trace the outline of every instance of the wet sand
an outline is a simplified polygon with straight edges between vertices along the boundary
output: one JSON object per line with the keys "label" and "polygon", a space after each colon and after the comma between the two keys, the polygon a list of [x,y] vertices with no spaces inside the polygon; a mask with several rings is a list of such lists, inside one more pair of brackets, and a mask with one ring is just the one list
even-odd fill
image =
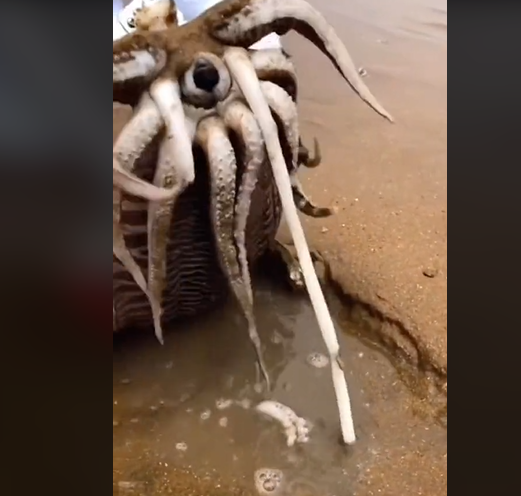
{"label": "wet sand", "polygon": [[327,221],[307,220],[310,243],[322,253],[331,265],[334,278],[344,293],[382,313],[388,325],[388,337],[414,363],[427,362],[441,377],[446,373],[447,363],[447,0],[402,0],[395,2],[356,0],[341,2],[313,0],[333,24],[359,64],[369,72],[366,81],[373,92],[396,119],[396,125],[386,123],[360,101],[315,48],[295,36],[289,36],[287,47],[295,57],[301,84],[300,113],[304,137],[308,143],[316,136],[322,144],[324,159],[323,166],[314,171],[302,172],[302,181],[311,197],[319,204],[336,204],[341,214]]}
{"label": "wet sand", "polygon": [[[377,351],[346,335],[342,339],[359,439],[356,447],[346,450],[339,445],[339,428],[329,369],[319,370],[307,365],[308,354],[325,352],[310,306],[300,298],[261,282],[256,293],[258,322],[269,368],[275,383],[273,396],[313,423],[310,444],[288,448],[280,425],[259,416],[248,404],[256,405],[261,399],[254,391],[255,374],[253,354],[241,319],[233,308],[227,307],[168,335],[166,347],[160,347],[152,336],[123,336],[115,340],[113,363],[113,494],[197,496],[254,496],[254,473],[261,468],[279,469],[284,473],[284,482],[275,496],[398,496],[422,494],[436,496],[446,494],[447,446],[446,430],[433,421],[420,400],[410,393],[389,361]],[[231,408],[220,409],[217,405],[220,400],[233,401]],[[338,314],[338,305],[332,300],[332,310]]]}
{"label": "wet sand", "polygon": [[[447,493],[447,432],[432,415],[430,405],[406,388],[400,369],[375,347],[369,347],[354,337],[366,331],[346,319],[340,304],[331,301],[340,329],[348,330],[342,338],[360,442],[347,452],[338,446],[338,424],[329,374],[306,365],[308,353],[325,351],[311,310],[305,301],[265,283],[257,293],[257,315],[269,365],[276,382],[274,396],[315,424],[310,445],[287,449],[280,427],[237,404],[222,412],[215,405],[219,399],[258,401],[252,385],[254,379],[253,358],[242,319],[231,306],[169,333],[165,348],[158,346],[152,336],[122,336],[114,341],[113,370],[113,495],[254,496],[253,473],[264,466],[282,470],[286,478],[278,496],[403,496],[416,495],[441,496]],[[307,220],[310,243],[324,254],[343,292],[381,311],[382,315],[405,331],[397,343],[415,362],[420,354],[441,370],[446,368],[446,287],[447,281],[446,218],[446,3],[432,0],[404,0],[387,4],[377,0],[340,2],[312,0],[332,22],[360,65],[366,68],[371,89],[398,120],[394,127],[381,120],[355,97],[315,48],[291,35],[286,45],[295,57],[301,83],[301,120],[306,141],[318,136],[323,148],[324,165],[302,175],[305,187],[317,203],[338,204],[341,214],[327,221]]]}

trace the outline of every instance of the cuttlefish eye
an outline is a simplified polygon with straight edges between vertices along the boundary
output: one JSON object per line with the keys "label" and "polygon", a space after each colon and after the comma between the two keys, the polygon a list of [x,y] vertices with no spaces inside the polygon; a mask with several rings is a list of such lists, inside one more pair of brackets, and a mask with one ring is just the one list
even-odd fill
{"label": "cuttlefish eye", "polygon": [[215,66],[208,60],[200,60],[197,61],[193,70],[193,80],[196,87],[202,90],[209,92],[213,91],[218,84],[220,80],[219,72]]}
{"label": "cuttlefish eye", "polygon": [[184,75],[181,81],[181,88],[184,101],[189,104],[197,107],[208,108],[214,107],[216,103],[225,99],[229,94],[231,87],[231,76],[224,62],[218,57],[209,53],[201,53],[195,59]]}

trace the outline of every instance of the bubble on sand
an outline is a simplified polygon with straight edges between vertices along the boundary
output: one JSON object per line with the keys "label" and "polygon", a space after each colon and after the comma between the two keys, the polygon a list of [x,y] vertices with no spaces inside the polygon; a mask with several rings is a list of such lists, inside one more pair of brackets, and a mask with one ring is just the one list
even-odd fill
{"label": "bubble on sand", "polygon": [[274,495],[279,491],[282,486],[284,478],[282,471],[275,469],[271,469],[265,468],[257,471],[254,476],[255,486],[257,491],[259,495],[263,496]]}
{"label": "bubble on sand", "polygon": [[307,363],[311,366],[318,369],[323,369],[328,367],[330,363],[329,359],[325,355],[318,353],[313,353],[309,355],[307,359]]}
{"label": "bubble on sand", "polygon": [[219,426],[222,428],[227,428],[229,424],[229,421],[227,417],[224,417],[219,420]]}
{"label": "bubble on sand", "polygon": [[244,399],[236,402],[236,405],[245,410],[250,410],[252,407],[252,401],[248,399]]}
{"label": "bubble on sand", "polygon": [[232,407],[234,403],[233,400],[221,398],[222,399],[217,400],[216,403],[216,407],[219,411],[223,411],[228,409]]}

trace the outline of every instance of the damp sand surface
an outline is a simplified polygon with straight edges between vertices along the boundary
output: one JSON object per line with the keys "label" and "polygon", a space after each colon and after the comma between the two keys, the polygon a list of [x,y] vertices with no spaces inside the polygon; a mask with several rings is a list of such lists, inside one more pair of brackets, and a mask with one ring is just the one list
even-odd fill
{"label": "damp sand surface", "polygon": [[447,239],[447,0],[311,0],[331,22],[350,51],[358,66],[367,71],[365,81],[379,100],[396,119],[394,126],[380,118],[358,98],[315,47],[295,35],[287,36],[287,47],[294,57],[300,84],[299,113],[304,141],[311,146],[313,137],[318,137],[323,149],[323,165],[312,171],[302,171],[300,175],[304,187],[316,204],[337,206],[340,214],[327,220],[305,220],[309,241],[330,262],[335,281],[344,293],[375,308],[390,321],[396,322],[412,342],[405,345],[398,336],[395,341],[411,359],[417,361],[416,350],[421,349],[428,366],[445,373],[447,369],[447,288],[448,284]]}
{"label": "damp sand surface", "polygon": [[[347,322],[338,322],[339,329],[344,331],[342,342],[359,438],[357,445],[347,450],[339,445],[339,427],[329,369],[312,368],[307,361],[310,354],[326,352],[312,310],[305,299],[265,282],[259,284],[256,294],[258,324],[266,348],[265,355],[275,384],[272,398],[289,406],[314,425],[309,444],[288,448],[281,426],[255,412],[253,407],[262,399],[255,391],[254,355],[241,316],[232,305],[168,333],[165,347],[161,347],[150,333],[115,337],[113,360],[113,495],[137,494],[141,496],[217,496],[256,495],[254,476],[259,469],[267,468],[282,471],[283,479],[276,496],[435,495],[446,494],[447,433],[428,413],[428,408],[407,389],[387,358],[350,336],[354,331]],[[332,301],[333,312],[339,306]]]}

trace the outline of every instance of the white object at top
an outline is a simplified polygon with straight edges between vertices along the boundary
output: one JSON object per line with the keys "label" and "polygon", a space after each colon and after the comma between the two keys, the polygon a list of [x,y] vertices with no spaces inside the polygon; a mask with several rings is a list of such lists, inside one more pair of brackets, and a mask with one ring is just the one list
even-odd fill
{"label": "white object at top", "polygon": [[[113,0],[113,40],[119,39],[134,30],[132,22],[136,11],[140,8],[154,3],[158,0],[134,0],[124,8],[122,0]],[[183,24],[195,18],[208,9],[222,0],[176,0],[178,20],[179,24]],[[276,49],[282,47],[280,37],[275,33],[271,33],[252,46],[253,49]]]}

